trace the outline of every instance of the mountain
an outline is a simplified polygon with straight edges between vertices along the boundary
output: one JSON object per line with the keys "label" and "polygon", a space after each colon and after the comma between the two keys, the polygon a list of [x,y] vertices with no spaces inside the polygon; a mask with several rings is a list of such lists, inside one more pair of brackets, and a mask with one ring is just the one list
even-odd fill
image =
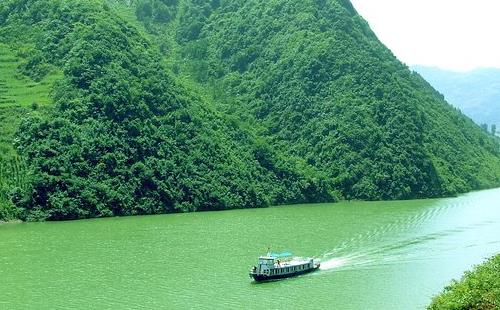
{"label": "mountain", "polygon": [[[7,120],[5,140],[0,141],[5,153],[0,159],[0,218],[20,218],[24,220],[54,220],[109,216],[262,207],[273,204],[332,201],[340,199],[402,199],[444,196],[500,184],[500,158],[498,142],[446,102],[426,81],[399,62],[377,38],[349,2],[344,0],[275,1],[254,0],[210,1],[188,0],[8,0],[0,9],[0,42],[5,54],[11,55],[8,67],[11,73],[2,85],[12,99],[2,104],[1,117]],[[15,92],[15,85],[23,84],[34,92]]]}
{"label": "mountain", "polygon": [[478,124],[486,124],[490,125],[494,124],[500,129],[500,69],[490,68],[478,69],[466,72],[457,72],[445,70],[433,67],[417,66],[413,66],[412,69],[421,75],[434,87],[443,94],[446,100],[453,105],[458,108],[466,115],[470,117]]}

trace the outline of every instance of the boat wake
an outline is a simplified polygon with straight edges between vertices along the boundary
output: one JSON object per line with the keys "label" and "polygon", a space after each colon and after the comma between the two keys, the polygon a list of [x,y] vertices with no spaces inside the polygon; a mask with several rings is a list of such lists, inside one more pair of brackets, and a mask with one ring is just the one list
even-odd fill
{"label": "boat wake", "polygon": [[321,263],[320,270],[326,271],[341,270],[363,267],[372,265],[379,261],[379,260],[375,258],[368,252],[364,253],[353,253],[349,255],[341,256],[326,255],[319,259]]}
{"label": "boat wake", "polygon": [[[467,213],[462,218],[467,218],[468,222],[453,222],[437,225],[428,225],[436,218],[443,217],[450,218],[448,211],[452,210],[457,214],[460,210],[459,206],[453,205],[446,205],[428,209],[422,212],[356,235],[349,239],[342,242],[332,249],[324,253],[318,257],[321,263],[320,271],[337,271],[351,269],[373,268],[383,265],[413,262],[438,258],[444,255],[449,255],[453,256],[453,252],[460,251],[466,248],[484,246],[484,243],[492,242],[488,239],[479,243],[476,237],[479,231],[491,230],[498,231],[500,218],[474,218]],[[455,240],[459,234],[462,241],[457,244]]]}
{"label": "boat wake", "polygon": [[327,260],[320,259],[321,263],[320,270],[330,270],[332,269],[341,267],[349,263],[349,262],[348,258],[332,258]]}

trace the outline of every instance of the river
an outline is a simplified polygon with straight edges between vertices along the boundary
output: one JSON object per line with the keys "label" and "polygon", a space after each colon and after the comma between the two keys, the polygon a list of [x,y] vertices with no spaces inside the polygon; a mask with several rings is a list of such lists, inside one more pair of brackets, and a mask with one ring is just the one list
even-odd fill
{"label": "river", "polygon": [[[344,202],[333,204],[298,205],[228,211],[115,218],[62,222],[0,224],[0,309],[307,309],[423,309],[444,286],[484,259],[500,251],[500,188],[444,199],[380,202]],[[248,269],[256,263],[257,257],[266,252],[269,245],[273,251],[290,251],[299,256],[316,256],[322,260],[322,268],[317,272],[275,282],[255,284],[248,277]]]}

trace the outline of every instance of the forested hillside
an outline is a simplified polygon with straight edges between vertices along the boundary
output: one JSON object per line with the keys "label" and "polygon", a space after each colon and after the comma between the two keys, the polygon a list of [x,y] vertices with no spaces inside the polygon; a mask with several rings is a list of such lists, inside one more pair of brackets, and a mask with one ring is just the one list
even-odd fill
{"label": "forested hillside", "polygon": [[34,90],[24,95],[20,92],[9,104],[1,101],[2,132],[10,131],[0,142],[0,148],[8,150],[0,159],[0,218],[43,219],[55,220],[107,216],[255,207],[286,203],[333,201],[340,199],[399,199],[442,196],[500,184],[500,157],[498,144],[451,106],[421,78],[399,62],[378,40],[348,1],[173,0],[106,1],[102,0],[6,0],[0,7],[0,45],[3,55],[9,53],[14,56],[8,71],[0,67],[9,85],[33,85]]}
{"label": "forested hillside", "polygon": [[[419,76],[400,63],[378,40],[348,1],[169,1],[144,0],[135,2],[136,15],[168,57],[173,71],[201,84],[226,113],[247,117],[259,130],[259,135],[267,137],[279,152],[304,159],[310,165],[327,174],[344,198],[391,199],[448,195],[499,183],[498,145],[479,131],[473,123],[452,107]],[[169,18],[159,18],[164,10],[170,12]]]}

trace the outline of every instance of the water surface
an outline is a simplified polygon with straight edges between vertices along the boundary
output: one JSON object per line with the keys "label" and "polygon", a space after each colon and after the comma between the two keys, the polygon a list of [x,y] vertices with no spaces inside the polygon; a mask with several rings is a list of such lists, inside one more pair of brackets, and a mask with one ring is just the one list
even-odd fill
{"label": "water surface", "polygon": [[[326,309],[421,309],[451,280],[487,257],[500,252],[500,188],[447,199],[387,202],[346,202],[334,204],[303,205],[230,211],[103,219],[65,222],[5,224],[0,226],[0,309],[237,309],[290,309],[303,308]],[[301,256],[317,256],[323,261],[320,271],[295,278],[255,285],[248,277],[248,269],[254,265],[259,254],[264,254],[269,245],[274,251],[287,250]]]}

